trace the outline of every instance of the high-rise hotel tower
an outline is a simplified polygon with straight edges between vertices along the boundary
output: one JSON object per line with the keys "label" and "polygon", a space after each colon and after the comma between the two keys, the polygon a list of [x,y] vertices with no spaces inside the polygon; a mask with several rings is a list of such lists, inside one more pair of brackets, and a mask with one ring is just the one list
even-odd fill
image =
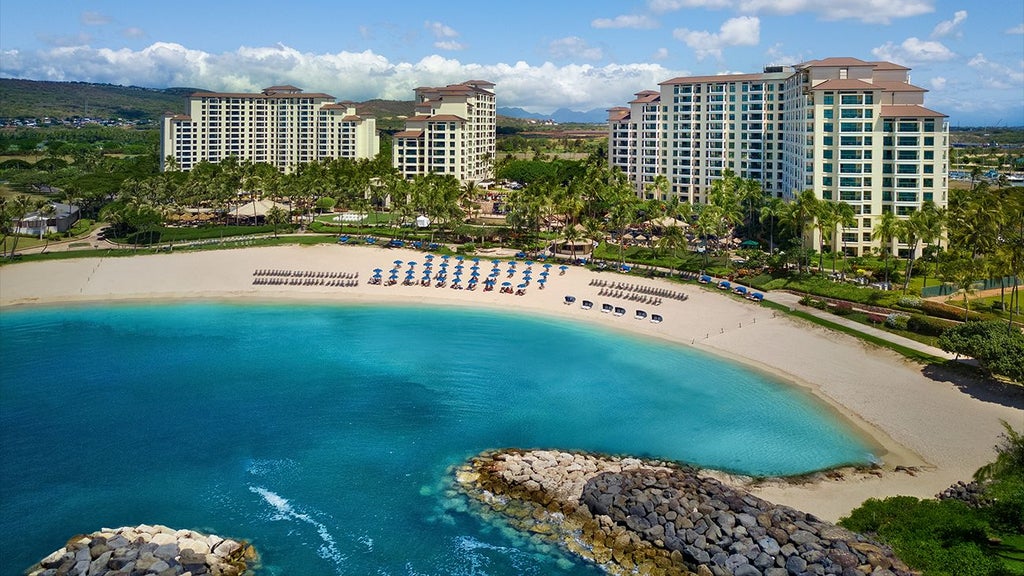
{"label": "high-rise hotel tower", "polygon": [[625,171],[641,197],[652,198],[657,194],[651,186],[659,174],[669,179],[669,194],[691,203],[705,203],[712,183],[728,168],[741,178],[757,180],[767,194],[786,199],[808,188],[821,200],[846,202],[853,207],[858,224],[842,230],[843,250],[858,256],[877,246],[870,235],[877,216],[888,210],[905,217],[928,201],[946,207],[948,186],[948,116],[923,107],[925,89],[910,84],[908,68],[888,62],[869,62],[851,58],[829,58],[795,65],[766,67],[762,73],[672,78],[660,84],[660,91],[648,90],[637,93],[630,106],[609,109],[609,162]]}
{"label": "high-rise hotel tower", "polygon": [[168,157],[173,158],[180,170],[188,171],[201,161],[218,162],[235,155],[239,160],[270,164],[283,171],[290,171],[298,164],[326,158],[371,159],[379,153],[379,139],[374,118],[359,116],[352,102],[335,102],[335,97],[321,93],[306,93],[293,86],[272,86],[259,93],[231,93],[197,92],[188,97],[188,114],[164,117],[161,129],[161,169],[166,171]]}
{"label": "high-rise hotel tower", "polygon": [[393,165],[406,178],[428,173],[453,175],[461,182],[479,182],[492,179],[496,137],[496,110],[493,83],[479,80],[470,80],[459,84],[437,87],[420,87],[415,89],[415,116],[406,119],[406,130],[394,134]]}

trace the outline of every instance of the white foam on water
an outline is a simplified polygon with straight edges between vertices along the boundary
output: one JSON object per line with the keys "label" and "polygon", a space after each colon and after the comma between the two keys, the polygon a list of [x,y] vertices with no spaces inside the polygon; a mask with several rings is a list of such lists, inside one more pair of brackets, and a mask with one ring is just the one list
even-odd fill
{"label": "white foam on water", "polygon": [[250,491],[261,496],[265,502],[273,508],[275,513],[271,520],[299,521],[314,526],[322,542],[318,549],[318,555],[322,558],[333,561],[337,567],[339,575],[343,574],[343,565],[347,558],[338,548],[336,541],[329,531],[326,525],[316,519],[311,515],[296,509],[287,499],[274,492],[262,487],[254,486],[249,486]]}

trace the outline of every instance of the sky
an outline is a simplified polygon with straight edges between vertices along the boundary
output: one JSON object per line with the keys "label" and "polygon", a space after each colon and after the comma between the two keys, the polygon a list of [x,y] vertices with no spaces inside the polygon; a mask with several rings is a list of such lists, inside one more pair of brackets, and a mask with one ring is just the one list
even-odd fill
{"label": "sky", "polygon": [[39,80],[96,82],[157,88],[188,87],[218,91],[255,92],[272,85],[291,84],[310,92],[325,92],[341,100],[363,101],[374,98],[412,100],[414,87],[446,85],[472,79],[494,82],[498,107],[518,107],[545,115],[561,107],[582,111],[625,105],[635,93],[677,76],[760,72],[764,67],[838,56],[894,62],[911,68],[911,83],[927,89],[925,106],[949,115],[951,126],[1024,126],[1024,2],[1017,0],[625,0],[410,1],[220,0],[157,2],[134,0],[4,0],[0,5],[0,77]]}

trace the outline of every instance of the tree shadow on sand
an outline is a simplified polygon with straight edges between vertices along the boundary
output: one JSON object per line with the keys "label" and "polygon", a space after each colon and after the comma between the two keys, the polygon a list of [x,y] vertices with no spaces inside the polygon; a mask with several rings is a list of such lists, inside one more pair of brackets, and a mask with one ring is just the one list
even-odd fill
{"label": "tree shadow on sand", "polygon": [[934,381],[951,384],[966,394],[981,401],[1024,410],[1024,385],[1005,382],[977,373],[969,373],[962,362],[951,361],[944,365],[928,365],[922,368],[922,374]]}

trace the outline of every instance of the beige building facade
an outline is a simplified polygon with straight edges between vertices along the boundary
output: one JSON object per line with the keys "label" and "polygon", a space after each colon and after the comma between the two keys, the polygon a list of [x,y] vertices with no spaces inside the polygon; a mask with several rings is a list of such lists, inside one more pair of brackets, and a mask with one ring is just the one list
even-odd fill
{"label": "beige building facade", "polygon": [[406,178],[429,173],[452,175],[461,182],[484,182],[492,179],[496,137],[496,105],[492,82],[478,80],[470,80],[463,83],[441,87],[420,87],[415,90],[416,115],[407,119],[405,129],[395,134],[393,148],[393,166]]}
{"label": "beige building facade", "polygon": [[293,86],[275,86],[264,89],[261,93],[227,93],[199,92],[188,97],[188,114],[164,117],[161,128],[161,170],[168,170],[168,158],[173,158],[178,169],[187,171],[202,161],[216,163],[235,155],[239,160],[270,164],[282,171],[291,171],[297,164],[331,158],[372,159],[379,151],[379,139],[374,118],[359,116],[353,103],[347,102],[337,103],[334,97],[324,93],[307,93]]}
{"label": "beige building facade", "polygon": [[[799,191],[811,189],[820,200],[846,202],[854,208],[857,224],[841,230],[836,247],[857,256],[879,246],[871,237],[877,217],[888,210],[903,218],[930,201],[943,208],[948,202],[948,121],[946,115],[924,107],[924,89],[910,84],[909,68],[888,62],[869,62],[851,58],[828,58],[785,67],[767,67],[763,73],[677,78],[661,83],[661,90],[640,92],[630,106],[609,110],[609,161],[624,170],[642,197],[653,198],[657,193],[650,188],[658,174],[666,177],[671,185],[667,195],[692,203],[705,203],[712,184],[728,168],[742,178],[757,180],[768,195],[789,200]],[[895,243],[894,253],[908,249]],[[817,238],[808,238],[808,242],[817,247]]]}

